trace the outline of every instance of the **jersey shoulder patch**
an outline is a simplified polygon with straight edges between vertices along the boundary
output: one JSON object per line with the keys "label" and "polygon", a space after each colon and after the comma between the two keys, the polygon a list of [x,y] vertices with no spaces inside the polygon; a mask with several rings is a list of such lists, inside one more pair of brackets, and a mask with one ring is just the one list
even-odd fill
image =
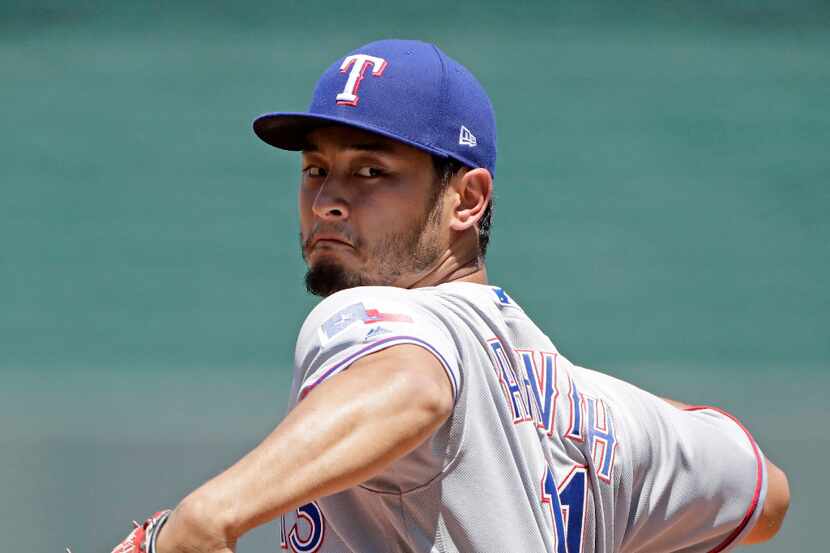
{"label": "jersey shoulder patch", "polygon": [[406,313],[384,312],[377,308],[367,307],[364,302],[359,302],[347,306],[339,310],[322,323],[319,328],[320,338],[324,344],[354,324],[371,325],[382,322],[400,322],[413,323],[412,317]]}
{"label": "jersey shoulder patch", "polygon": [[430,300],[412,291],[390,287],[358,287],[339,292],[323,300],[308,316],[299,335],[295,352],[295,379],[299,384],[298,393],[300,399],[317,385],[347,368],[361,358],[386,348],[406,344],[414,344],[430,351],[442,363],[449,375],[456,393],[458,377],[458,350],[444,323],[434,315],[435,306],[426,307]]}

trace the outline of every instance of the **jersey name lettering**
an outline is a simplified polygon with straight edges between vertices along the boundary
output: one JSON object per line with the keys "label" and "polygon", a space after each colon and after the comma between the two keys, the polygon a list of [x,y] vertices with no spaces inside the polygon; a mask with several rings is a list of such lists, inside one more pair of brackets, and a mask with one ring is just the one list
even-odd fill
{"label": "jersey name lettering", "polygon": [[611,482],[613,463],[617,442],[614,431],[613,420],[607,413],[604,402],[599,399],[587,398],[587,436],[590,446],[598,477],[607,482]]}
{"label": "jersey name lettering", "polygon": [[543,352],[537,352],[526,350],[517,350],[525,369],[525,379],[526,385],[531,392],[537,409],[535,419],[538,427],[545,430],[549,436],[553,436],[555,410],[558,393],[556,386],[557,371],[556,366],[557,353]]}
{"label": "jersey name lettering", "polygon": [[514,424],[531,421],[535,411],[530,404],[530,396],[527,389],[528,385],[527,379],[518,375],[508,357],[510,353],[498,338],[488,341],[493,355],[494,364],[498,373],[498,377],[512,412]]}
{"label": "jersey name lettering", "polygon": [[[532,421],[552,437],[555,430],[556,413],[559,396],[558,382],[560,377],[557,365],[558,353],[518,349],[514,351],[523,369],[518,372],[511,361],[511,353],[497,337],[488,341],[492,355],[492,359],[507,402],[511,411],[514,424]],[[617,442],[612,419],[603,401],[586,395],[579,391],[570,374],[565,373],[569,391],[561,407],[567,409],[568,424],[563,436],[575,442],[586,442],[599,478],[607,483],[611,481]]]}

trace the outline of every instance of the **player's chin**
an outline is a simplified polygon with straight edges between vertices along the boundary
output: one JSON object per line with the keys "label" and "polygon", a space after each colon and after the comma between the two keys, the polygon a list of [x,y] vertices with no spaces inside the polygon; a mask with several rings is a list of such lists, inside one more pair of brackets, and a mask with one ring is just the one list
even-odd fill
{"label": "player's chin", "polygon": [[369,284],[360,271],[351,270],[343,263],[328,256],[317,260],[307,259],[309,267],[305,277],[306,290],[310,293],[322,297],[326,297],[339,291],[346,289]]}

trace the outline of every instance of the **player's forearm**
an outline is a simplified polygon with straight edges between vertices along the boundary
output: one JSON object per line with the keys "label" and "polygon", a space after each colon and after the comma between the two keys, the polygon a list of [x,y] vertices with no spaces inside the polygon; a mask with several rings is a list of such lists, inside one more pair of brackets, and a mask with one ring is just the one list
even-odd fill
{"label": "player's forearm", "polygon": [[189,536],[200,535],[206,551],[230,551],[237,538],[248,530],[300,505],[358,484],[376,475],[396,459],[409,452],[426,439],[448,416],[452,403],[446,399],[447,392],[428,378],[420,378],[418,371],[391,371],[368,359],[360,366],[355,366],[321,385],[296,407],[265,441],[236,464],[197,490],[180,504],[159,536],[159,553],[202,551]]}

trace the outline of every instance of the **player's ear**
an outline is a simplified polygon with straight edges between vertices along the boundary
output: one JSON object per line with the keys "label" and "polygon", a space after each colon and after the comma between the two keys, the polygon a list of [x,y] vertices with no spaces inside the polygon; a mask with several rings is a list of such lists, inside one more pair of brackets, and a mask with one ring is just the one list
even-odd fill
{"label": "player's ear", "polygon": [[454,188],[456,201],[453,210],[453,217],[450,225],[453,230],[462,231],[475,225],[480,220],[491,200],[493,182],[489,171],[483,167],[460,172],[451,182],[451,186]]}

